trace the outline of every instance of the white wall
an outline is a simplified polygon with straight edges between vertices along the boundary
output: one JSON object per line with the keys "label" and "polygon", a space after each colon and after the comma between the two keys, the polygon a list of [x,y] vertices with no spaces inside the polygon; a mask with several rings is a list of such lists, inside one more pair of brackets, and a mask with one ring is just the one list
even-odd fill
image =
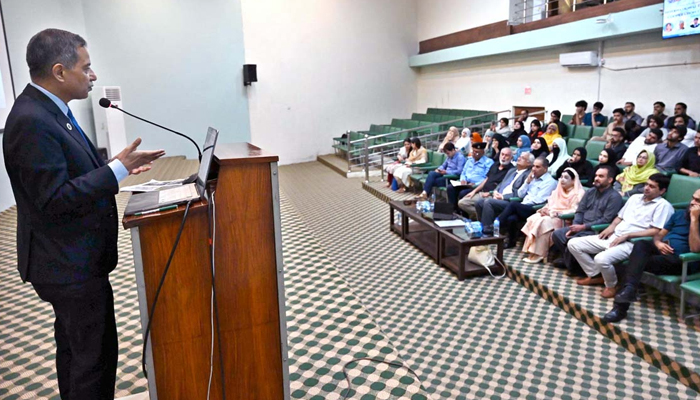
{"label": "white wall", "polygon": [[[598,50],[598,42],[475,59],[421,68],[418,83],[418,111],[430,107],[459,108],[473,108],[497,110],[509,109],[514,105],[533,106],[545,106],[548,110],[559,109],[564,114],[573,114],[575,102],[584,98],[590,105],[598,99],[598,69],[567,69],[559,65],[558,56],[561,52]],[[689,105],[689,115],[700,118],[700,92],[692,87],[697,81],[700,65],[615,72],[603,69],[600,78],[600,99],[605,105],[604,113],[609,115],[614,108],[623,106],[626,101],[636,102],[638,113],[645,116],[652,112],[653,101],[661,100],[667,104],[667,111],[672,112],[674,102],[683,101]],[[646,34],[606,41],[604,45],[604,57],[609,68],[621,68],[659,64],[700,61],[700,37],[690,37],[662,41],[660,31]],[[525,95],[525,86],[531,87],[532,95]]]}
{"label": "white wall", "polygon": [[415,1],[399,0],[374,1],[370,0],[297,0],[242,0],[246,63],[258,64],[258,80],[248,91],[251,123],[252,143],[280,155],[281,164],[314,160],[318,154],[332,153],[332,137],[340,136],[346,130],[368,129],[371,123],[388,123],[392,117],[408,118],[415,109],[416,93],[415,72],[408,67],[408,57],[417,53]]}
{"label": "white wall", "polygon": [[509,0],[491,0],[487,2],[471,0],[431,0],[431,1],[417,1],[417,40],[421,41],[441,36],[508,19],[509,11]]}

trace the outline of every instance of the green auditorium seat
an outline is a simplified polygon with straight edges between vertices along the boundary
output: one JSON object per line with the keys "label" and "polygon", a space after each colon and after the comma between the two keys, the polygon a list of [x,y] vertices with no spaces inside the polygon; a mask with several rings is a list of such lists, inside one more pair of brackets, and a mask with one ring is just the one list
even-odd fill
{"label": "green auditorium seat", "polygon": [[573,117],[573,115],[562,115],[561,120],[563,122],[566,124],[569,124]]}
{"label": "green auditorium seat", "polygon": [[592,132],[592,136],[602,137],[605,132],[606,128],[607,127],[600,126],[602,127],[597,127],[593,128]]}
{"label": "green auditorium seat", "polygon": [[572,124],[566,124],[568,135],[569,137],[573,137],[576,131],[577,126]]}
{"label": "green auditorium seat", "polygon": [[573,152],[576,148],[581,147],[585,147],[586,145],[586,140],[582,139],[580,139],[569,137],[567,143],[567,151],[570,156],[573,155]]}
{"label": "green auditorium seat", "polygon": [[592,128],[587,126],[576,126],[576,131],[574,135],[575,138],[589,140],[591,137]]}
{"label": "green auditorium seat", "polygon": [[585,147],[587,151],[588,155],[587,156],[588,159],[597,159],[601,151],[604,149],[606,142],[600,141],[593,141],[589,140],[586,144]]}
{"label": "green auditorium seat", "polygon": [[688,206],[694,192],[700,188],[700,178],[697,178],[679,174],[673,174],[671,177],[671,182],[664,198],[672,204],[673,204],[675,209],[683,209]]}

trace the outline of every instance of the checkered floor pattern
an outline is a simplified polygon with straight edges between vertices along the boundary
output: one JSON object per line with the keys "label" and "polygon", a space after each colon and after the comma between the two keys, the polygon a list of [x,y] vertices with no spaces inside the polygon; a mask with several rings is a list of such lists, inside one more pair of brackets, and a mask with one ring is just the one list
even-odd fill
{"label": "checkered floor pattern", "polygon": [[321,245],[340,269],[341,273],[396,348],[404,361],[418,373],[421,381],[433,398],[456,399],[481,398],[670,398],[696,398],[698,393],[614,343],[591,328],[510,279],[481,278],[459,282],[453,274],[437,266],[425,255],[388,231],[388,206],[362,189],[361,181],[344,179],[318,163],[307,163],[281,168],[281,188],[306,225],[317,237]]}

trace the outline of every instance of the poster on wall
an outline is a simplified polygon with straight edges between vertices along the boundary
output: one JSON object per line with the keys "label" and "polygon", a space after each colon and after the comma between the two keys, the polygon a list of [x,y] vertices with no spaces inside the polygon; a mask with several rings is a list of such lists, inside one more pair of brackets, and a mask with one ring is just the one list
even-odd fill
{"label": "poster on wall", "polygon": [[662,35],[663,39],[692,35],[696,34],[700,34],[700,0],[664,0],[663,24]]}

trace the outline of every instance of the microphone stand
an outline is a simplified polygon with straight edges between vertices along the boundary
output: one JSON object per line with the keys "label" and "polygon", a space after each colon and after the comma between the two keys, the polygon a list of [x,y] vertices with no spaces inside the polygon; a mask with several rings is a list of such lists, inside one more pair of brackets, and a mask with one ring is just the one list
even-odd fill
{"label": "microphone stand", "polygon": [[173,133],[185,138],[191,142],[196,148],[198,153],[198,158],[201,164],[202,157],[202,153],[199,147],[195,141],[186,135],[175,131],[166,127],[137,116],[126,111],[122,109],[115,105],[110,104],[109,107],[120,111],[130,116],[139,120],[155,126]]}

